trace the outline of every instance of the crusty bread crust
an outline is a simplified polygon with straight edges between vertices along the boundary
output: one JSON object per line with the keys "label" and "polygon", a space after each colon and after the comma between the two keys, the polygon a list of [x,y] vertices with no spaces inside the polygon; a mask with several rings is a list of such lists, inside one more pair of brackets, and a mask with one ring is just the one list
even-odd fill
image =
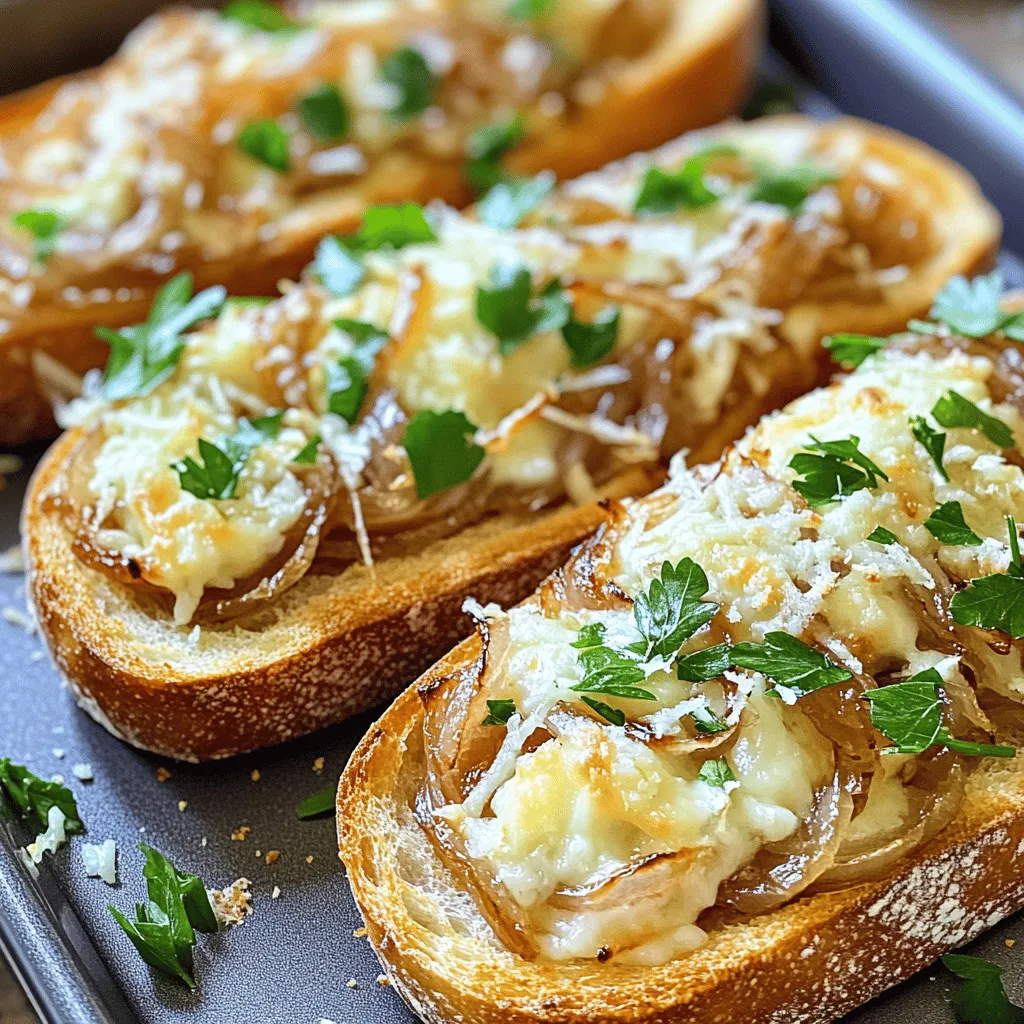
{"label": "crusty bread crust", "polygon": [[563,962],[527,961],[501,948],[466,894],[460,892],[413,817],[409,804],[423,774],[420,688],[474,663],[480,643],[471,637],[394,703],[355,750],[338,787],[337,814],[340,853],[372,944],[392,984],[426,1024],[752,1024],[827,1024],[1024,906],[1024,766],[990,760],[970,780],[960,816],[927,845],[901,863],[890,878],[835,892],[802,897],[775,912],[712,930],[708,945],[681,959],[654,967],[585,961]]}
{"label": "crusty bread crust", "polygon": [[[618,80],[598,104],[579,108],[557,134],[535,138],[518,148],[509,166],[525,174],[551,168],[560,178],[578,175],[638,149],[648,149],[688,130],[718,121],[735,111],[747,94],[763,33],[762,0],[674,0],[673,19],[655,48],[626,66]],[[344,200],[311,198],[289,216],[274,239],[253,252],[176,270],[192,269],[197,289],[220,283],[233,295],[275,294],[278,280],[296,278],[312,257],[317,242],[326,232],[349,233],[358,229],[364,207],[377,203],[439,199],[460,207],[472,199],[460,163],[412,156],[397,167],[387,163],[361,178]],[[0,338],[0,445],[8,446],[51,437],[56,433],[49,402],[32,366],[32,352],[38,349],[79,374],[105,363],[109,348],[93,336],[94,325],[117,326],[143,321],[161,279],[137,271],[107,284],[114,289],[130,286],[143,292],[135,301],[28,307]],[[61,82],[44,84],[0,101],[0,138],[25,126],[45,105]]]}

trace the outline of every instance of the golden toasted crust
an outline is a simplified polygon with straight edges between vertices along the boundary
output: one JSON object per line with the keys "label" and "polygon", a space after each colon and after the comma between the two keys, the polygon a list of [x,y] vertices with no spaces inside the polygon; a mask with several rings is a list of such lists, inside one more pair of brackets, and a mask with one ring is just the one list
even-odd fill
{"label": "golden toasted crust", "polygon": [[[690,129],[715,122],[733,113],[747,94],[763,31],[762,0],[675,0],[672,24],[654,49],[627,65],[599,103],[579,109],[556,136],[538,138],[519,148],[510,164],[524,174],[551,168],[560,178],[581,174],[637,149],[647,149]],[[461,206],[472,199],[459,163],[417,157],[404,161],[400,175],[392,165],[364,176],[346,201],[318,202],[314,195],[298,217],[291,215],[288,228],[255,252],[177,270],[192,269],[197,289],[220,283],[233,295],[275,294],[278,280],[295,278],[311,259],[317,242],[326,232],[349,233],[357,229],[367,204],[440,199]],[[0,445],[8,446],[53,436],[56,432],[48,401],[33,369],[32,352],[39,349],[79,374],[104,363],[109,349],[92,335],[94,325],[118,326],[143,320],[161,279],[151,274],[132,274],[132,279],[109,282],[112,290],[128,285],[141,290],[141,298],[126,302],[93,303],[85,307],[56,306],[27,308],[0,338]],[[0,138],[21,128],[43,108],[59,83],[46,84],[0,101]]]}
{"label": "golden toasted crust", "polygon": [[[422,775],[421,704],[414,685],[393,704],[355,750],[338,787],[337,813],[340,853],[371,940],[392,984],[427,1024],[718,1024],[827,1024],[1024,906],[1024,768],[990,761],[972,777],[960,816],[886,880],[798,899],[778,911],[712,931],[708,944],[685,958],[654,967],[592,962],[527,962],[500,947],[466,897],[462,899],[413,818],[408,804]],[[463,643],[419,682],[424,686],[473,662],[480,649],[475,638]]]}

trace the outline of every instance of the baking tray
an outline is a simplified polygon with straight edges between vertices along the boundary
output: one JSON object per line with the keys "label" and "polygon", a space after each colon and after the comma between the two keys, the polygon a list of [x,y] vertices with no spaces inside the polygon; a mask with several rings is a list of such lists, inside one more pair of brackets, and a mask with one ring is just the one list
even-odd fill
{"label": "baking tray", "polygon": [[[25,606],[23,578],[0,576],[0,752],[42,775],[63,774],[75,792],[92,842],[116,839],[121,882],[114,889],[83,875],[78,840],[45,861],[38,879],[30,878],[16,851],[32,837],[0,800],[0,945],[45,1024],[205,1024],[295,1022],[408,1024],[414,1020],[393,991],[377,983],[379,968],[365,939],[354,934],[361,924],[337,858],[333,820],[298,821],[294,812],[300,798],[336,780],[349,754],[377,711],[277,748],[210,765],[181,765],[135,750],[117,741],[77,709],[42,652],[40,640],[16,622]],[[955,152],[976,174],[1005,156],[1003,189],[989,188],[1007,219],[1019,215],[1015,201],[1024,186],[1024,137],[1013,155],[998,132],[1002,120],[988,123],[996,138],[982,130],[992,109],[1009,116],[1004,93],[966,64],[956,63],[957,86],[933,69],[925,90],[918,72],[894,71],[887,33],[906,12],[876,0],[779,0],[773,12],[773,44],[804,71],[802,80],[776,51],[765,60],[766,76],[794,87],[799,107],[816,116],[832,116],[839,107],[914,131],[917,122],[933,143]],[[197,994],[149,971],[105,908],[109,902],[128,910],[143,894],[139,840],[153,844],[179,866],[219,888],[242,876],[251,880],[254,912],[244,924],[200,941],[196,951]],[[847,1024],[902,1024],[911,1013],[919,1024],[949,1024],[948,976],[939,967],[923,973],[847,1018]],[[1008,967],[1008,989],[1024,996],[1024,963],[1017,969],[1007,941],[1024,940],[1024,916],[1002,923],[971,948]],[[0,550],[16,542],[20,502],[30,468],[42,450],[22,451],[27,467],[0,494]],[[52,0],[4,6],[0,0],[0,67],[16,36],[12,29],[26,9],[53,11]],[[867,81],[896,74],[900,88],[865,98],[863,87],[849,82],[852,75]],[[1024,265],[1009,251],[1001,260],[1009,284],[1024,286]],[[970,152],[942,144],[970,123],[979,145]],[[91,763],[96,780],[80,784],[70,770],[78,761]],[[122,20],[155,4],[108,5]],[[956,102],[957,118],[949,118],[950,89],[970,82]],[[853,65],[832,60],[839,50],[859,53]],[[20,64],[19,85],[41,70]],[[231,837],[243,824],[251,829],[242,841]],[[269,867],[264,859],[271,849],[281,856]],[[1017,109],[1017,133],[1024,131],[1024,115]],[[162,783],[156,773],[161,766],[171,773]],[[810,34],[792,28],[813,23]]]}

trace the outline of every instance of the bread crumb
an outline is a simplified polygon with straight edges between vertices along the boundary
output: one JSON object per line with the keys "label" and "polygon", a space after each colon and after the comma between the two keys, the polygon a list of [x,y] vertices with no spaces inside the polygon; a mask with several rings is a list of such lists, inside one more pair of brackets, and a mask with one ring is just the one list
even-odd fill
{"label": "bread crumb", "polygon": [[231,839],[235,841],[244,841],[246,837],[253,829],[249,826],[244,825],[239,827],[231,833]]}
{"label": "bread crumb", "polygon": [[281,890],[279,886],[275,885],[272,891],[271,896],[272,899],[276,899],[281,895]]}
{"label": "bread crumb", "polygon": [[313,771],[318,774],[323,772],[325,764],[325,757],[321,756],[315,759],[313,763]]}
{"label": "bread crumb", "polygon": [[268,866],[273,864],[280,858],[280,852],[277,850],[271,850],[266,853],[265,861]]}
{"label": "bread crumb", "polygon": [[239,924],[243,922],[247,916],[253,912],[251,897],[248,891],[251,881],[244,877],[240,877],[228,886],[221,890],[209,890],[209,892],[215,915],[220,923],[225,927]]}
{"label": "bread crumb", "polygon": [[206,847],[208,842],[207,837],[206,838],[205,836],[201,838],[201,845],[204,849]]}
{"label": "bread crumb", "polygon": [[166,781],[171,777],[171,773],[165,768],[161,766],[156,769],[156,778],[159,783],[162,783]]}
{"label": "bread crumb", "polygon": [[364,938],[367,934],[367,927],[361,927],[353,931],[353,936],[357,938]]}
{"label": "bread crumb", "polygon": [[346,983],[346,987],[350,989],[354,989],[358,988],[358,983],[355,978],[350,978]]}
{"label": "bread crumb", "polygon": [[262,857],[262,852],[259,848],[255,851],[255,855],[258,860]]}
{"label": "bread crumb", "polygon": [[1013,948],[1015,944],[1016,940],[1012,939],[1006,939],[1005,944],[1007,948]]}
{"label": "bread crumb", "polygon": [[177,805],[180,812],[184,812],[188,806],[188,802],[185,800],[179,800]]}
{"label": "bread crumb", "polygon": [[386,975],[381,974],[377,977],[376,981],[379,986],[386,987],[390,987],[390,982]]}
{"label": "bread crumb", "polygon": [[259,781],[261,777],[261,773],[258,769],[254,769],[251,773],[251,781],[255,782]]}
{"label": "bread crumb", "polygon": [[307,864],[311,864],[312,863],[314,859],[312,855],[307,855],[309,856],[306,856],[305,860]]}

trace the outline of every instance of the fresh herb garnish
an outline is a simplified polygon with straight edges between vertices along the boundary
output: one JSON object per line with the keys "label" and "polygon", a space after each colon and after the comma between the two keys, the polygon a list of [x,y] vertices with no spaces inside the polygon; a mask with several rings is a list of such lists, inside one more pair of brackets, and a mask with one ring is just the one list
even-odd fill
{"label": "fresh herb garnish", "polygon": [[240,474],[255,448],[277,437],[284,414],[282,410],[276,413],[250,420],[242,418],[236,433],[222,439],[219,445],[202,438],[198,439],[198,450],[203,463],[199,464],[190,455],[171,466],[178,474],[182,489],[201,499],[227,500],[234,497]]}
{"label": "fresh herb garnish", "polygon": [[312,267],[314,275],[332,296],[344,297],[355,291],[365,277],[365,270],[359,258],[336,235],[327,235],[318,243]]}
{"label": "fresh herb garnish", "polygon": [[425,215],[423,207],[415,203],[407,202],[399,204],[381,204],[368,207],[364,213],[361,230],[348,241],[351,246],[362,251],[367,251],[385,248],[399,249],[407,245],[437,241],[436,235]]}
{"label": "fresh herb garnish", "polygon": [[830,658],[792,635],[779,631],[765,633],[764,643],[742,642],[731,647],[731,660],[734,665],[761,673],[775,684],[775,688],[787,690],[796,698],[851,678],[851,672],[833,663]]}
{"label": "fresh herb garnish", "polygon": [[301,97],[296,104],[297,113],[308,131],[317,138],[330,141],[344,137],[349,127],[348,109],[343,96],[337,85],[330,83],[323,83]]}
{"label": "fresh herb garnish", "polygon": [[785,169],[778,169],[761,164],[756,167],[758,176],[749,195],[750,202],[761,202],[783,206],[792,213],[796,213],[808,197],[815,191],[824,185],[836,182],[839,178],[835,173],[809,165],[801,164]]}
{"label": "fresh herb garnish", "polygon": [[944,323],[957,333],[969,337],[983,337],[1001,329],[1013,340],[1024,341],[1024,314],[1004,312],[999,306],[1003,288],[1003,276],[998,270],[988,275],[980,276],[970,281],[961,276],[951,278],[936,297],[930,316]]}
{"label": "fresh herb garnish", "polygon": [[353,356],[341,356],[337,362],[326,365],[327,411],[339,416],[351,424],[355,423],[367,391],[368,386],[365,369],[361,361]]}
{"label": "fresh herb garnish", "polygon": [[532,177],[526,177],[506,175],[484,194],[476,205],[476,211],[481,221],[497,229],[510,230],[515,228],[535,209],[554,187],[555,177],[551,172],[543,171]]}
{"label": "fresh herb garnish", "polygon": [[67,226],[67,220],[55,211],[32,209],[19,212],[11,217],[13,225],[31,233],[34,241],[34,260],[44,264],[54,251],[58,237]]}
{"label": "fresh herb garnish", "polygon": [[488,712],[481,724],[488,726],[505,726],[517,710],[513,699],[493,699],[486,701]]}
{"label": "fresh herb garnish", "polygon": [[678,679],[693,682],[703,682],[720,677],[732,665],[729,645],[719,644],[677,658],[675,663]]}
{"label": "fresh herb garnish", "polygon": [[468,480],[484,458],[485,449],[473,440],[477,427],[462,413],[452,410],[440,412],[421,410],[409,422],[404,433],[402,442],[408,456],[413,473],[418,497],[422,499]]}
{"label": "fresh herb garnish", "polygon": [[960,503],[956,501],[950,501],[939,505],[923,523],[932,535],[945,545],[958,546],[979,546],[983,543],[982,539],[968,527],[965,521]]}
{"label": "fresh herb garnish", "polygon": [[393,52],[382,62],[379,73],[381,80],[395,86],[399,93],[399,101],[391,110],[392,115],[399,119],[407,119],[420,114],[432,104],[438,83],[425,58],[418,50],[408,47],[403,47]]}
{"label": "fresh herb garnish", "polygon": [[586,624],[579,629],[577,640],[571,642],[570,646],[579,649],[584,649],[602,645],[604,641],[604,636],[606,632],[606,626],[601,622],[594,622]]}
{"label": "fresh herb garnish", "polygon": [[952,1002],[958,1021],[962,1024],[1024,1024],[1024,1009],[1018,1007],[1009,1000],[1002,981],[1003,970],[995,964],[981,958],[960,954],[947,954],[941,958],[943,965],[964,982],[953,996]]}
{"label": "fresh herb garnish", "polygon": [[647,674],[638,662],[622,652],[605,646],[597,646],[582,650],[578,658],[578,664],[583,671],[583,680],[571,688],[575,691],[597,692],[628,699],[656,700],[655,695],[646,689],[638,688],[634,684],[645,680]]}
{"label": "fresh herb garnish", "polygon": [[864,696],[869,700],[872,724],[895,745],[887,751],[904,754],[918,754],[934,745],[941,745],[970,756],[1014,757],[1015,748],[974,743],[953,738],[942,724],[942,707],[939,690],[943,683],[942,677],[935,668],[928,668],[904,681],[880,687],[866,692]]}
{"label": "fresh herb garnish", "polygon": [[293,463],[303,465],[311,465],[316,463],[318,456],[319,447],[323,439],[320,434],[314,434],[292,460]]}
{"label": "fresh herb garnish", "polygon": [[301,27],[274,5],[263,0],[232,0],[221,11],[221,18],[237,21],[249,27],[268,32],[293,31]]}
{"label": "fresh herb garnish", "polygon": [[266,118],[250,122],[243,127],[236,138],[236,144],[239,149],[257,161],[279,173],[287,172],[290,167],[289,142],[288,136],[275,119]]}
{"label": "fresh herb garnish", "polygon": [[868,357],[882,350],[889,339],[859,334],[843,333],[826,336],[822,342],[825,348],[829,351],[836,362],[851,368],[859,367]]}
{"label": "fresh herb garnish", "polygon": [[389,337],[387,330],[378,326],[374,323],[346,318],[338,318],[333,321],[333,325],[339,330],[347,335],[355,343],[357,351],[362,354],[361,358],[365,358],[371,361],[386,343]]}
{"label": "fresh herb garnish", "polygon": [[639,214],[662,215],[673,213],[683,208],[698,208],[716,202],[720,197],[717,193],[708,188],[704,180],[707,164],[717,156],[738,155],[735,147],[724,145],[708,147],[690,156],[677,171],[666,171],[653,165],[647,169],[634,204],[634,212]]}
{"label": "fresh herb garnish", "polygon": [[682,643],[713,618],[720,608],[717,604],[702,600],[710,587],[704,569],[687,556],[674,567],[667,561],[663,563],[660,577],[651,581],[647,594],[638,594],[634,601],[633,610],[636,624],[644,641],[646,659],[653,656],[670,657],[678,651]]}
{"label": "fresh herb garnish", "polygon": [[984,412],[977,406],[958,392],[951,390],[937,401],[930,414],[942,426],[949,428],[960,427],[978,429],[994,444],[1003,449],[1014,447],[1014,435],[1005,422]]}
{"label": "fresh herb garnish", "polygon": [[57,806],[64,815],[64,828],[66,833],[83,833],[85,829],[78,812],[74,795],[68,788],[59,783],[42,779],[21,765],[13,764],[8,758],[0,759],[0,784],[24,817],[29,817],[40,830],[47,830],[49,823],[49,810]]}
{"label": "fresh herb garnish", "polygon": [[942,478],[948,482],[950,478],[943,464],[943,458],[946,440],[946,434],[935,430],[930,426],[924,417],[916,416],[910,418],[911,427],[914,438],[926,448]]}
{"label": "fresh herb garnish", "polygon": [[580,698],[585,704],[612,724],[620,727],[625,724],[625,715],[623,711],[613,708],[609,705],[595,698],[591,698],[584,695]]}
{"label": "fresh herb garnish", "polygon": [[809,506],[813,508],[839,500],[861,489],[875,489],[878,478],[888,481],[888,477],[881,468],[859,450],[858,436],[830,441],[820,441],[812,436],[812,443],[805,446],[809,451],[797,453],[789,462],[789,467],[804,478],[795,480],[792,485],[805,499]]}
{"label": "fresh herb garnish", "polygon": [[705,706],[696,708],[689,713],[694,722],[697,733],[705,735],[710,735],[725,731],[729,728],[728,723],[709,708]]}
{"label": "fresh herb garnish", "polygon": [[512,0],[505,9],[506,16],[512,19],[523,20],[538,18],[550,12],[559,0]]}
{"label": "fresh herb garnish", "polygon": [[962,625],[1003,631],[1016,639],[1024,638],[1024,567],[1021,562],[1016,522],[1013,517],[1007,516],[1011,561],[1006,573],[997,573],[974,579],[963,589],[954,594],[950,602],[950,611],[955,622]]}
{"label": "fresh herb garnish", "polygon": [[473,131],[467,142],[467,161],[465,172],[468,181],[480,193],[492,187],[505,177],[500,161],[504,153],[521,141],[525,133],[525,123],[523,117],[517,114],[505,121],[482,126]]}
{"label": "fresh herb garnish", "polygon": [[556,330],[565,325],[571,316],[571,309],[558,280],[554,278],[533,300],[530,270],[522,265],[497,264],[490,272],[489,285],[479,285],[476,292],[476,312],[478,321],[498,339],[500,353],[506,357],[531,337],[542,332]]}
{"label": "fresh herb garnish", "polygon": [[621,314],[621,310],[614,306],[605,306],[590,323],[578,320],[571,313],[569,320],[562,327],[563,338],[571,354],[571,365],[578,368],[589,366],[598,362],[611,352],[616,343]]}
{"label": "fresh herb garnish", "polygon": [[878,525],[866,539],[873,542],[888,545],[898,543],[898,538],[890,531]]}
{"label": "fresh herb garnish", "polygon": [[226,298],[226,290],[220,286],[213,286],[192,297],[192,273],[184,272],[171,279],[157,291],[145,323],[115,329],[97,326],[93,333],[111,346],[111,350],[103,377],[103,396],[110,400],[147,395],[172,375],[185,345],[181,333],[200,321],[217,315]]}
{"label": "fresh herb garnish", "polygon": [[297,807],[297,817],[302,820],[315,818],[334,813],[337,793],[337,785],[329,785],[302,799]]}
{"label": "fresh herb garnish", "polygon": [[705,761],[701,766],[697,779],[713,787],[724,788],[726,784],[737,780],[727,760],[723,759]]}

